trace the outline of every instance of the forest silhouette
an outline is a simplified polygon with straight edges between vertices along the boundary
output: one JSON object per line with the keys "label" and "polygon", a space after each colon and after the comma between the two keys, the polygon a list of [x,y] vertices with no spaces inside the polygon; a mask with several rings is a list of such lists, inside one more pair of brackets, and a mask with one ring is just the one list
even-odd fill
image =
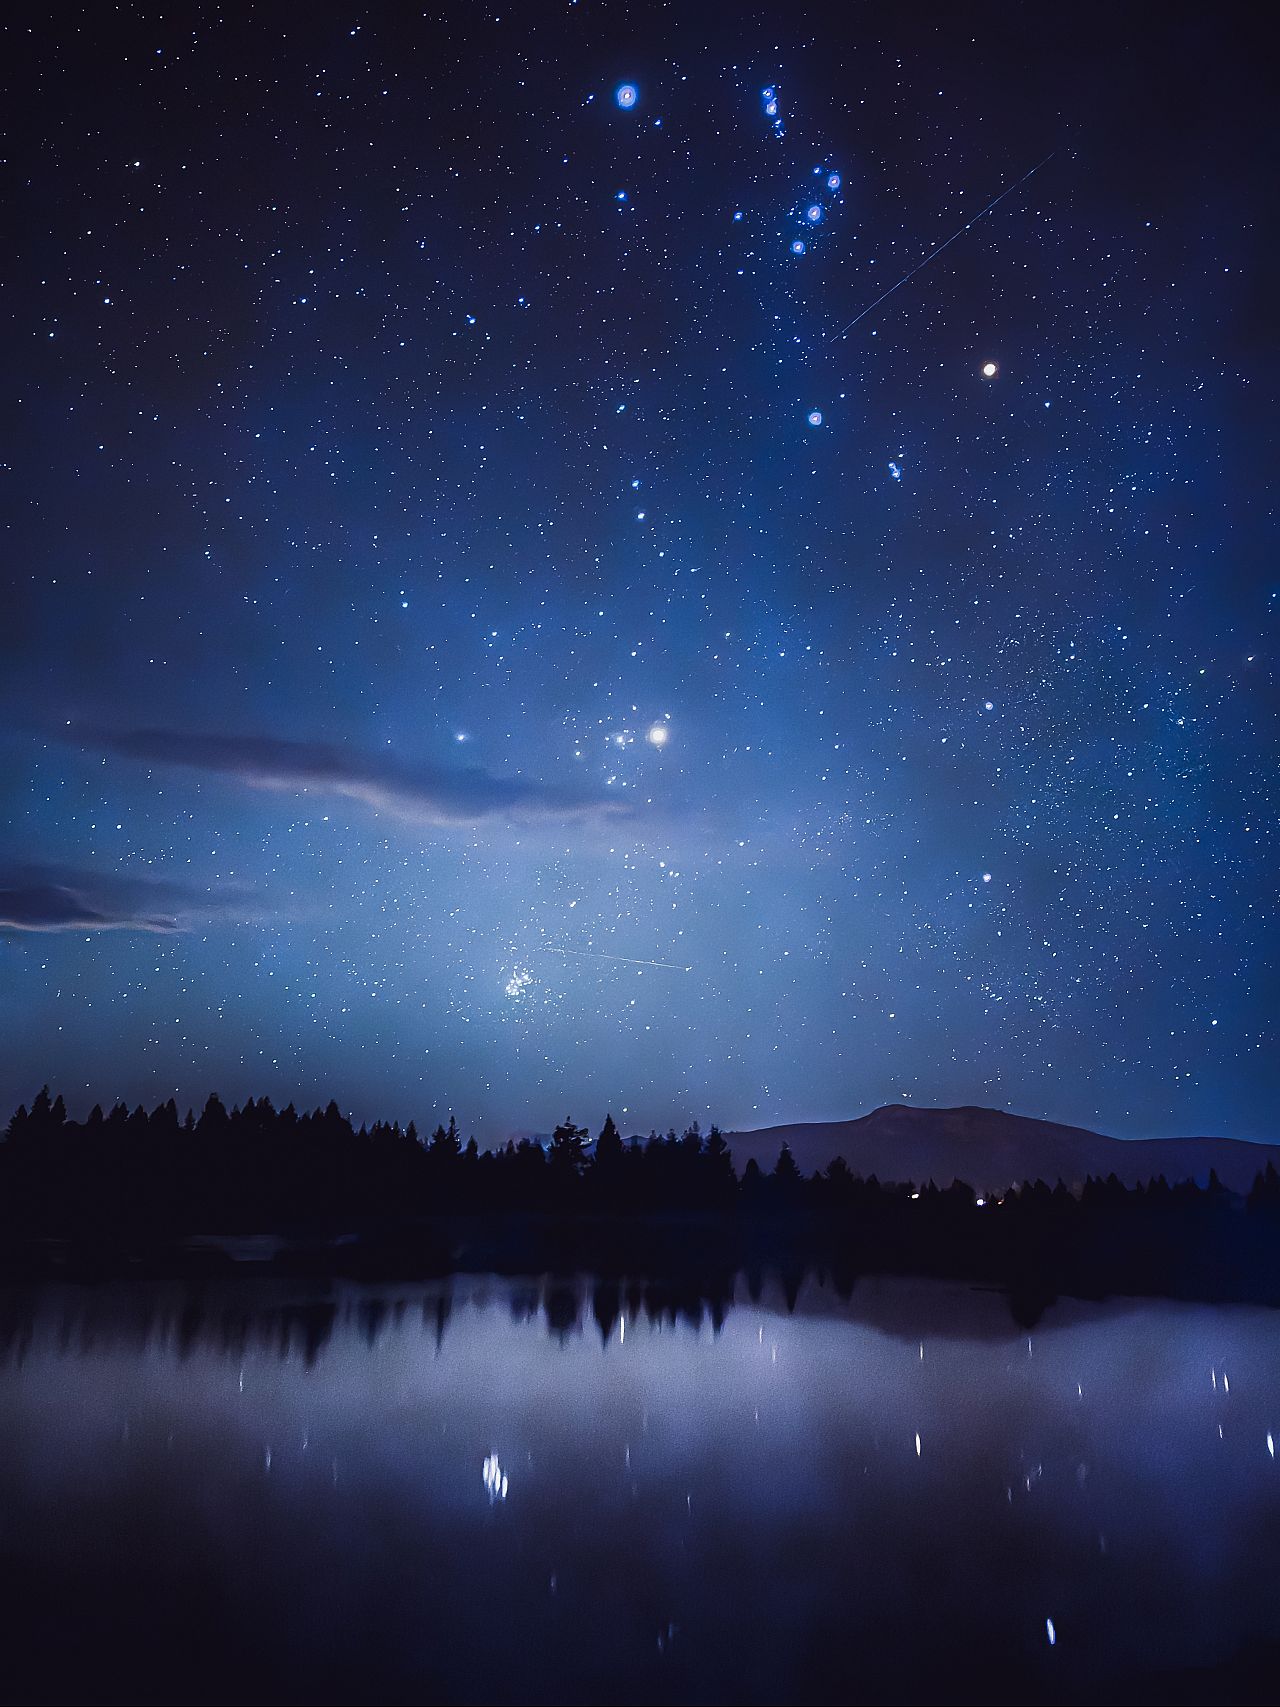
{"label": "forest silhouette", "polygon": [[855,1176],[841,1158],[805,1177],[785,1144],[770,1172],[751,1160],[740,1175],[718,1128],[623,1138],[610,1115],[596,1135],[567,1118],[546,1143],[529,1138],[489,1152],[462,1138],[453,1119],[422,1139],[411,1122],[355,1127],[333,1102],[306,1114],[259,1098],[230,1109],[214,1094],[197,1117],[169,1100],[153,1110],[97,1107],[80,1122],[46,1089],[10,1119],[0,1149],[0,1265],[12,1272],[115,1273],[231,1265],[231,1254],[217,1239],[258,1233],[275,1236],[266,1262],[276,1270],[403,1276],[472,1271],[667,1275],[679,1285],[760,1265],[815,1266],[841,1284],[869,1271],[947,1275],[1005,1287],[1034,1315],[1059,1292],[1088,1297],[1123,1293],[1280,1302],[1280,1175],[1269,1161],[1246,1196],[1227,1191],[1212,1173],[1205,1185],[1162,1177],[1128,1188],[1115,1177],[1088,1178],[1079,1192],[1038,1179],[984,1201],[965,1183],[889,1182]]}

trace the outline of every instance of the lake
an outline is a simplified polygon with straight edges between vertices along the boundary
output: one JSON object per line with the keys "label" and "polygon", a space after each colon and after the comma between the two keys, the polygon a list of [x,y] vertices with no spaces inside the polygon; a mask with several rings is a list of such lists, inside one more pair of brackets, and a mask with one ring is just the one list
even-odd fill
{"label": "lake", "polygon": [[1057,1303],[1031,1331],[1017,1325],[1001,1295],[946,1284],[867,1279],[846,1299],[816,1283],[737,1282],[717,1301],[574,1281],[461,1279],[380,1289],[247,1279],[203,1286],[6,1287],[0,1295],[0,1695],[9,1700],[479,1701],[1208,1700],[1270,1699],[1280,1644],[1280,1315],[1265,1310],[1151,1302]]}

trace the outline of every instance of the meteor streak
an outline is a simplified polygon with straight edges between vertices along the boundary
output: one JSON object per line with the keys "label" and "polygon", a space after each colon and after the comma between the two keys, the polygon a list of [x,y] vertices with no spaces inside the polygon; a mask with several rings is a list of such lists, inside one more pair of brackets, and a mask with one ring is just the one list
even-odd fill
{"label": "meteor streak", "polygon": [[829,335],[827,341],[843,337],[885,300],[913,278],[957,239],[967,232],[1009,195],[1026,182],[1055,156],[1058,150],[1054,149],[1020,178],[1003,190],[959,229],[929,252],[919,263],[839,330]]}
{"label": "meteor streak", "polygon": [[693,970],[691,966],[651,959],[643,959],[589,949],[579,949],[541,945],[541,951],[567,955],[600,958],[632,964],[689,972]]}

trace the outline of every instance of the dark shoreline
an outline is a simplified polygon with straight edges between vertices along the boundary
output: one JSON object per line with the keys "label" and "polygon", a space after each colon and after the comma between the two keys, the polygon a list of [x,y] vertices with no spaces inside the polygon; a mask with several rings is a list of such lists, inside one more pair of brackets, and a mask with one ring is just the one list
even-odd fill
{"label": "dark shoreline", "polygon": [[772,1276],[789,1294],[812,1274],[848,1295],[862,1277],[878,1275],[955,1280],[1004,1292],[1016,1319],[1031,1324],[1060,1296],[1092,1301],[1119,1296],[1280,1306],[1280,1233],[1270,1216],[1247,1211],[1238,1200],[1192,1204],[1181,1216],[1165,1210],[1137,1225],[1131,1210],[1059,1206],[1057,1215],[1021,1213],[1007,1205],[958,1210],[941,1192],[936,1201],[892,1199],[892,1213],[867,1218],[831,1212],[596,1214],[439,1215],[369,1223],[357,1229],[294,1229],[187,1236],[138,1229],[95,1238],[8,1239],[0,1243],[0,1281],[216,1280],[261,1277],[397,1282],[489,1273],[507,1277],[589,1275],[603,1282],[652,1284],[709,1301],[730,1296],[735,1275]]}
{"label": "dark shoreline", "polygon": [[0,1148],[0,1277],[92,1279],[249,1273],[389,1281],[482,1272],[510,1275],[588,1273],[615,1282],[640,1278],[721,1293],[726,1276],[770,1270],[788,1279],[814,1271],[849,1291],[864,1273],[945,1278],[1003,1290],[1019,1320],[1035,1320],[1058,1295],[1092,1299],[1121,1295],[1280,1305],[1280,1173],[1268,1158],[1246,1194],[1226,1188],[1211,1168],[1206,1184],[1157,1176],[1144,1184],[1091,1175],[1078,1191],[1038,1178],[985,1197],[958,1178],[946,1186],[858,1176],[839,1156],[820,1172],[805,1176],[784,1144],[769,1173],[751,1158],[740,1174],[718,1128],[624,1140],[609,1116],[596,1137],[567,1118],[546,1145],[531,1139],[483,1152],[451,1122],[423,1141],[414,1128],[382,1122],[356,1130],[333,1102],[308,1114],[251,1099],[230,1111],[213,1095],[198,1118],[170,1101],[152,1111],[96,1108],[80,1123],[45,1089],[10,1121]]}

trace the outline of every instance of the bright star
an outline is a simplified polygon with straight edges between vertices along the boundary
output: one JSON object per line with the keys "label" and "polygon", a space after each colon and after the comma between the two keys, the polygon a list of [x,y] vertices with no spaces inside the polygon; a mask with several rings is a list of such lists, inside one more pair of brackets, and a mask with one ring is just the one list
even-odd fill
{"label": "bright star", "polygon": [[649,728],[646,737],[650,744],[660,748],[667,744],[670,734],[670,730],[665,724],[657,723]]}
{"label": "bright star", "polygon": [[615,92],[616,105],[623,110],[628,110],[634,107],[638,100],[638,90],[635,85],[628,83],[622,83]]}
{"label": "bright star", "polygon": [[997,362],[989,361],[983,365],[982,370],[983,377],[990,379],[996,377],[999,371]]}
{"label": "bright star", "polygon": [[808,222],[815,225],[821,222],[823,215],[823,210],[820,204],[815,203],[808,206],[805,212],[805,217]]}
{"label": "bright star", "polygon": [[812,427],[820,427],[823,422],[823,416],[820,410],[814,409],[809,412],[807,418],[808,424]]}

